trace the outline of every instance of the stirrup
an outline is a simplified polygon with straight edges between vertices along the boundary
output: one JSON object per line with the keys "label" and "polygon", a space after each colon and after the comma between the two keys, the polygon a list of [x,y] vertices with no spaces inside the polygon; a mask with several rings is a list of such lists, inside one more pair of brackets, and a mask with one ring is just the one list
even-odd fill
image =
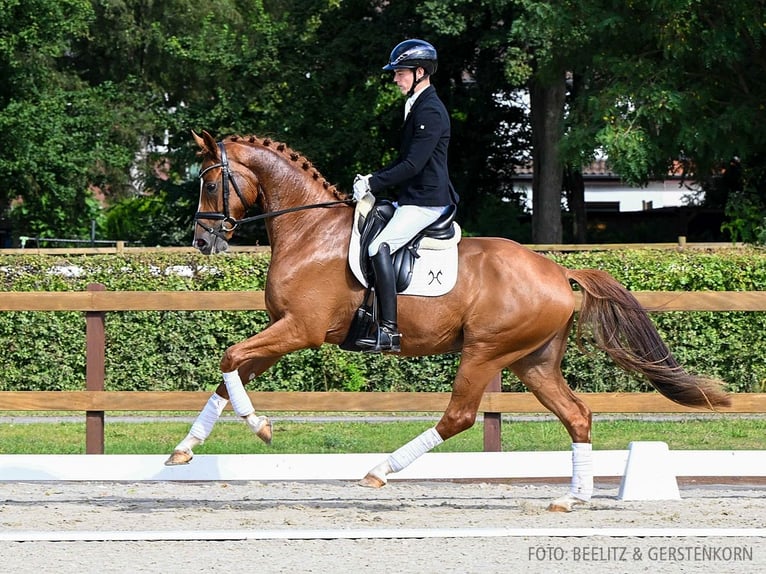
{"label": "stirrup", "polygon": [[378,353],[386,351],[397,353],[401,351],[401,335],[398,330],[382,326],[378,326],[374,338],[369,337],[358,339],[355,343],[362,348],[362,352],[374,353]]}

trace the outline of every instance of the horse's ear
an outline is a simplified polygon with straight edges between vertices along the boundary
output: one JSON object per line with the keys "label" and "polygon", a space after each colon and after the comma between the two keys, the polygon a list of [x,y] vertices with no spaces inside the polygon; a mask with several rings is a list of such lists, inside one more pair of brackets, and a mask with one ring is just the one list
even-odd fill
{"label": "horse's ear", "polygon": [[216,142],[212,135],[204,129],[202,132],[202,137],[192,130],[192,135],[195,141],[200,148],[202,154],[216,159],[218,155],[218,147]]}

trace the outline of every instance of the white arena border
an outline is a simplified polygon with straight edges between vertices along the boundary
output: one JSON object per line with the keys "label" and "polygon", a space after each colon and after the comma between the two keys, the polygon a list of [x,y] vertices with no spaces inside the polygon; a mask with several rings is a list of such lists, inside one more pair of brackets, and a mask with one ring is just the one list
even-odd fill
{"label": "white arena border", "polygon": [[[300,481],[358,480],[388,456],[386,452],[359,454],[273,454],[197,455],[190,464],[170,467],[164,465],[167,455],[0,455],[0,481],[32,482],[39,481]],[[571,451],[549,451],[545,452],[503,452],[427,453],[401,472],[391,476],[390,480],[474,480],[531,478],[566,478],[571,476]],[[722,451],[675,450],[669,452],[668,463],[673,467],[664,470],[678,477],[766,477],[766,450]],[[593,450],[594,476],[599,477],[623,477],[630,450]]]}
{"label": "white arena border", "polygon": [[681,537],[712,538],[766,538],[766,529],[752,528],[531,528],[459,528],[401,529],[381,528],[377,529],[281,529],[259,530],[195,531],[24,531],[0,532],[0,541],[21,542],[43,541],[48,542],[68,542],[79,541],[102,542],[125,541],[201,541],[290,540],[426,539],[441,538],[490,538],[507,537],[584,538],[597,536],[615,538],[676,538]]}

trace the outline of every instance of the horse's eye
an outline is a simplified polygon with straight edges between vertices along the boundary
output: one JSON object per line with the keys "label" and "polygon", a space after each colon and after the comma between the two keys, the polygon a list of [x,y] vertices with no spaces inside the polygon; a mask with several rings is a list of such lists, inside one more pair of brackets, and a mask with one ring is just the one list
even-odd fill
{"label": "horse's eye", "polygon": [[215,182],[206,182],[205,187],[205,189],[208,194],[212,194],[216,192],[217,187],[217,183]]}

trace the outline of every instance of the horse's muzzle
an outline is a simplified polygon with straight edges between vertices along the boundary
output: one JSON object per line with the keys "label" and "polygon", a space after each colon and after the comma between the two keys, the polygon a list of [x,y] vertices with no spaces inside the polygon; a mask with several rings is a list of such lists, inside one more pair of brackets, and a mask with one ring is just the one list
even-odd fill
{"label": "horse's muzzle", "polygon": [[227,252],[229,248],[228,242],[221,237],[216,235],[206,233],[201,236],[194,238],[193,246],[205,255],[211,255],[211,254]]}

